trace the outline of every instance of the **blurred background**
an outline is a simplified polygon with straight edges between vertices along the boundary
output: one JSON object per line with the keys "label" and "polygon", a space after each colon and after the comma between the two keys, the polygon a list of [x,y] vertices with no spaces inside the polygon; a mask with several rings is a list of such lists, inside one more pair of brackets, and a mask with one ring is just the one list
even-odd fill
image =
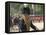
{"label": "blurred background", "polygon": [[[30,8],[31,12],[30,10],[31,15],[39,16],[43,16],[44,9],[44,5],[40,4],[27,4],[26,6]],[[18,3],[10,3],[10,16],[13,16],[17,14],[22,14],[22,9],[24,6],[24,4]]]}

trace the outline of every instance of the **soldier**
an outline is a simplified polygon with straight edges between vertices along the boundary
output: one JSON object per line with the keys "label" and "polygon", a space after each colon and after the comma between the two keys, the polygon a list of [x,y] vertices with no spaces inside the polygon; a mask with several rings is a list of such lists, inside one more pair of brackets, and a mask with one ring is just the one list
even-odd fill
{"label": "soldier", "polygon": [[29,31],[30,29],[30,25],[36,32],[36,27],[32,24],[32,20],[30,20],[30,15],[29,17],[30,13],[30,8],[28,7],[23,7],[22,11],[23,15],[24,16],[22,16],[26,26],[27,30],[25,31]]}

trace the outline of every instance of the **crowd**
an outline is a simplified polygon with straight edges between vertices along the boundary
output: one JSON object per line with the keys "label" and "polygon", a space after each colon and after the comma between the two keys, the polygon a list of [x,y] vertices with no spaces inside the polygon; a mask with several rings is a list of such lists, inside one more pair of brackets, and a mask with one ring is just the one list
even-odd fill
{"label": "crowd", "polygon": [[[27,26],[29,25],[26,26],[24,19],[19,16],[20,17],[17,17],[13,16],[15,17],[10,17],[10,32],[26,32],[27,30]],[[31,26],[34,30],[35,32],[37,28],[32,24],[32,21],[30,21],[30,28]],[[29,30],[28,29],[28,31],[29,31]]]}

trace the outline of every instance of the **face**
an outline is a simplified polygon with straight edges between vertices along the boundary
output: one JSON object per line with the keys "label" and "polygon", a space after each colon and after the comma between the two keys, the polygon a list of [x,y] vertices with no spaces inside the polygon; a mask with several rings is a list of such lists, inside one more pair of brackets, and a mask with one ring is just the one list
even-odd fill
{"label": "face", "polygon": [[27,7],[27,4],[24,4],[24,7]]}
{"label": "face", "polygon": [[19,32],[19,29],[18,25],[14,25],[13,27],[15,31],[15,32]]}
{"label": "face", "polygon": [[19,32],[19,28],[18,25],[14,25],[13,28],[14,32]]}

